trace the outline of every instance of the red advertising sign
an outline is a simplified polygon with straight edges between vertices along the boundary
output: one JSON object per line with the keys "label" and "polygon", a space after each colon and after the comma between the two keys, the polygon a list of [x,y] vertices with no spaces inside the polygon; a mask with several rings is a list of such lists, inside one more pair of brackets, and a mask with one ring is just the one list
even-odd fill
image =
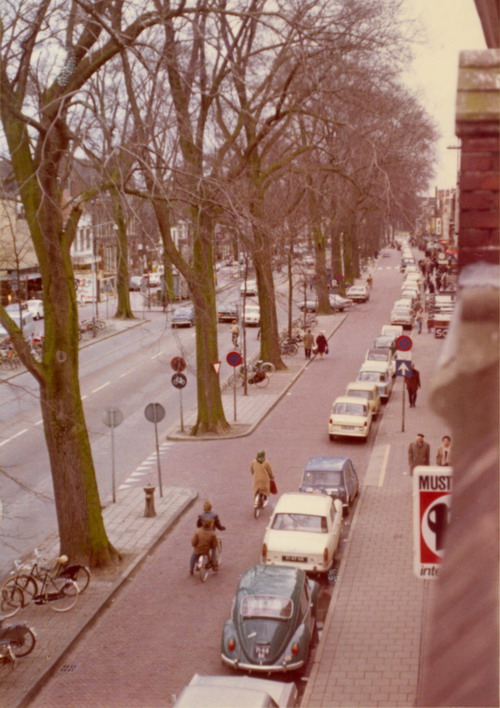
{"label": "red advertising sign", "polygon": [[420,466],[414,469],[413,477],[414,515],[414,569],[417,577],[426,579],[438,577],[439,573],[439,567],[445,551],[446,533],[450,518],[452,479],[452,467]]}

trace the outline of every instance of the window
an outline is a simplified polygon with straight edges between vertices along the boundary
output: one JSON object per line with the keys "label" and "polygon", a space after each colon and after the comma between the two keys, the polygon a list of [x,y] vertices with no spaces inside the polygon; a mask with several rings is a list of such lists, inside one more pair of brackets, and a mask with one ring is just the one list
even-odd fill
{"label": "window", "polygon": [[253,618],[270,618],[284,620],[291,619],[293,612],[293,603],[291,599],[286,597],[267,595],[249,595],[244,597],[241,603],[241,617],[246,619]]}
{"label": "window", "polygon": [[313,485],[338,486],[342,481],[342,474],[340,470],[331,471],[317,470],[306,470],[304,476],[304,483]]}
{"label": "window", "polygon": [[328,529],[326,517],[322,516],[304,514],[288,513],[278,513],[274,518],[271,528],[277,530],[293,531],[319,533],[327,533]]}

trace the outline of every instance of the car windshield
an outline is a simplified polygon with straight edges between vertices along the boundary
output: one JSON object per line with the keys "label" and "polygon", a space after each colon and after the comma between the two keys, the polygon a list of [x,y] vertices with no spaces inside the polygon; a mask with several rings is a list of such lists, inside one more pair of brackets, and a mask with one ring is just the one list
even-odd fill
{"label": "car windshield", "polygon": [[291,618],[293,614],[293,603],[290,598],[268,595],[249,595],[244,597],[241,603],[241,617],[245,619],[256,618],[270,618],[283,620],[287,620]]}
{"label": "car windshield", "polygon": [[333,408],[333,413],[338,414],[359,415],[361,416],[366,415],[366,408],[363,404],[359,404],[342,402],[343,403],[336,403]]}
{"label": "car windshield", "polygon": [[277,513],[274,518],[271,528],[275,530],[279,530],[320,533],[327,533],[328,529],[326,517],[306,514],[294,513]]}
{"label": "car windshield", "polygon": [[382,378],[382,374],[376,372],[366,371],[364,372],[360,372],[359,377],[358,377],[360,381],[366,381],[379,382],[383,380]]}
{"label": "car windshield", "polygon": [[374,344],[375,344],[375,348],[391,348],[393,344],[393,338],[388,336],[382,336],[384,337],[379,337],[375,339]]}
{"label": "car windshield", "polygon": [[326,486],[338,486],[342,484],[342,472],[333,470],[306,470],[304,473],[303,483],[306,484]]}

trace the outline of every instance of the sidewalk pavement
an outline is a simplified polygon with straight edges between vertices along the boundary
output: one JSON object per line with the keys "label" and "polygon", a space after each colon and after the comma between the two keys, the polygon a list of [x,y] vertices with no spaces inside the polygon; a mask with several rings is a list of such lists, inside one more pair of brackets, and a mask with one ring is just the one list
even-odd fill
{"label": "sidewalk pavement", "polygon": [[[25,621],[34,628],[37,635],[37,645],[32,653],[17,661],[16,667],[0,684],[0,706],[7,708],[26,707],[58,665],[60,671],[72,671],[71,665],[61,665],[65,655],[81,634],[86,630],[113,599],[121,586],[181,516],[197,499],[198,493],[194,488],[164,487],[164,497],[160,498],[156,489],[155,502],[156,517],[145,518],[145,492],[137,487],[121,492],[117,502],[108,504],[103,511],[104,521],[110,541],[121,553],[123,560],[116,568],[93,572],[90,584],[73,609],[66,613],[53,612],[48,606],[29,606],[5,622]],[[233,388],[227,386],[222,397],[228,421],[233,425],[226,437],[238,437],[250,435],[282,397],[310,362],[304,360],[301,350],[296,359],[286,358],[287,371],[273,373],[269,386],[264,389],[249,385],[249,396],[242,396],[241,386],[237,392],[237,421],[233,424],[234,412]],[[325,330],[330,337],[347,315],[336,314],[318,318],[318,327]],[[55,534],[38,547],[42,555],[49,562],[59,554],[58,538]],[[194,440],[176,427],[169,436],[179,440]],[[195,421],[196,411],[189,411],[186,416],[185,430]],[[118,328],[107,336],[114,336],[127,327],[119,323]],[[142,322],[133,322],[131,326],[139,326]]]}

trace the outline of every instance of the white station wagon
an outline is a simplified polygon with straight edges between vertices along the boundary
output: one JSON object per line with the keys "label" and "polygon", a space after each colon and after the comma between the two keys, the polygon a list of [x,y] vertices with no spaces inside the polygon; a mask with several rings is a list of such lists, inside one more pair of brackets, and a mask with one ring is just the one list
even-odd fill
{"label": "white station wagon", "polygon": [[369,435],[373,418],[373,412],[367,400],[354,397],[344,396],[336,398],[333,403],[332,410],[329,417],[328,427],[329,437],[332,441],[337,437],[355,437],[364,439],[366,441]]}
{"label": "white station wagon", "polygon": [[327,573],[332,567],[340,540],[342,515],[342,502],[338,499],[333,500],[331,496],[305,493],[286,493],[280,496],[265,533],[261,554],[261,562],[265,565],[275,565],[301,568],[305,571],[320,573]]}

